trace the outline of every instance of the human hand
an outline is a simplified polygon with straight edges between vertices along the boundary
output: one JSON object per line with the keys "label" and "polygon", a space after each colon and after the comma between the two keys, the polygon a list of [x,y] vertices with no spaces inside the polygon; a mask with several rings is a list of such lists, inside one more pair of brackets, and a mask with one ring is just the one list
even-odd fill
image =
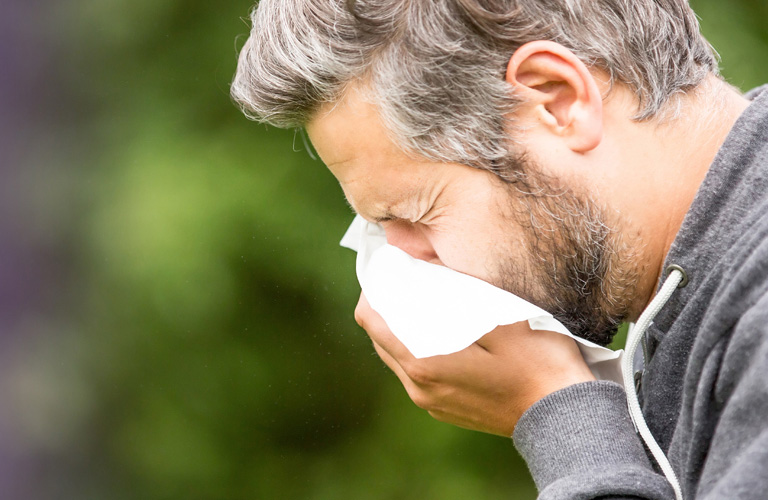
{"label": "human hand", "polygon": [[570,385],[595,379],[582,357],[575,341],[559,333],[531,330],[527,322],[498,327],[467,348],[456,353],[419,359],[415,358],[391,332],[381,316],[370,307],[362,293],[354,314],[356,321],[369,335],[378,354],[388,367],[397,375],[413,402],[438,420],[473,430],[510,437],[520,417],[532,404],[549,394]]}

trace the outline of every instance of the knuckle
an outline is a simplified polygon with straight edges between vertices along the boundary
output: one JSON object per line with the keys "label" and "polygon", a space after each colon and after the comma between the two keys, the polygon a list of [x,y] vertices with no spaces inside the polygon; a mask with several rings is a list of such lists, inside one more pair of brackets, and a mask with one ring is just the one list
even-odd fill
{"label": "knuckle", "polygon": [[[387,354],[385,350],[380,346],[374,342],[373,341],[373,346],[376,353],[380,359],[380,360],[386,364],[387,364]],[[393,368],[388,365],[387,366],[391,369]]]}
{"label": "knuckle", "polygon": [[403,364],[403,369],[406,374],[416,385],[424,387],[434,385],[438,378],[436,373],[432,370],[428,364],[418,359],[415,359]]}
{"label": "knuckle", "polygon": [[432,399],[428,394],[423,391],[418,390],[414,390],[409,392],[409,396],[415,405],[420,408],[427,411],[432,411],[434,408],[434,403]]}
{"label": "knuckle", "polygon": [[451,423],[449,419],[445,414],[441,412],[434,408],[428,410],[428,413],[432,418],[441,422]]}
{"label": "knuckle", "polygon": [[361,327],[365,329],[365,315],[362,307],[360,303],[358,303],[354,311],[354,319],[357,324]]}

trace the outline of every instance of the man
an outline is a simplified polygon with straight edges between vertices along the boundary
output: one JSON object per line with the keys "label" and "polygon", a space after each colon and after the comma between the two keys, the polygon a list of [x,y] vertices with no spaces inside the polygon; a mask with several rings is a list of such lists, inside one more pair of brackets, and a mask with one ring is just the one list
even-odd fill
{"label": "man", "polygon": [[[715,56],[699,32],[697,19],[684,0],[587,0],[295,1],[263,0],[253,14],[253,31],[241,54],[232,96],[251,117],[282,127],[306,127],[310,139],[358,214],[385,227],[388,242],[416,257],[483,279],[548,310],[575,334],[605,346],[623,321],[636,321],[673,265],[683,279],[645,335],[645,371],[638,377],[645,421],[672,465],[684,498],[762,498],[768,486],[768,381],[768,91],[743,96],[718,78]],[[544,498],[672,498],[679,495],[648,457],[629,416],[623,387],[593,378],[573,340],[556,333],[531,331],[526,323],[499,327],[462,352],[421,359],[412,357],[362,295],[354,315],[415,402],[436,418],[468,428],[513,437]]]}

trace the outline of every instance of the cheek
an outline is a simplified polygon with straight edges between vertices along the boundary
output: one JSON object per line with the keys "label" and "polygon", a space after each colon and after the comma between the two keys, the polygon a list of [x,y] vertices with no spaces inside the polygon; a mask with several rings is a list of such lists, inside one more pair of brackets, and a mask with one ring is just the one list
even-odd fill
{"label": "cheek", "polygon": [[487,281],[491,279],[495,268],[492,255],[488,248],[493,248],[491,242],[483,239],[478,235],[442,232],[430,235],[429,240],[439,262],[434,262],[462,273]]}
{"label": "cheek", "polygon": [[531,261],[531,257],[526,243],[529,237],[519,224],[507,217],[498,214],[494,215],[467,221],[463,224],[436,226],[427,233],[430,244],[442,265],[463,273],[491,283],[498,286],[508,278],[507,274],[516,275],[515,282],[528,276]]}

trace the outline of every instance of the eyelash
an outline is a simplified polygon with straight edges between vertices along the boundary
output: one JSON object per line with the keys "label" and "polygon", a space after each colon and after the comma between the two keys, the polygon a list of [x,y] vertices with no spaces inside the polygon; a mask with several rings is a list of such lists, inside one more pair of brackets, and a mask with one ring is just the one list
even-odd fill
{"label": "eyelash", "polygon": [[425,219],[432,211],[434,208],[434,206],[430,206],[427,211],[423,213],[420,217],[415,220],[411,220],[407,218],[392,216],[382,217],[374,219],[374,223],[375,222],[379,224],[387,222],[398,221],[402,221],[414,224],[418,223]]}
{"label": "eyelash", "polygon": [[399,221],[404,222],[412,223],[416,223],[419,221],[412,221],[408,219],[403,218],[394,216],[390,216],[388,217],[383,217],[375,219],[375,222],[379,224],[387,222]]}

